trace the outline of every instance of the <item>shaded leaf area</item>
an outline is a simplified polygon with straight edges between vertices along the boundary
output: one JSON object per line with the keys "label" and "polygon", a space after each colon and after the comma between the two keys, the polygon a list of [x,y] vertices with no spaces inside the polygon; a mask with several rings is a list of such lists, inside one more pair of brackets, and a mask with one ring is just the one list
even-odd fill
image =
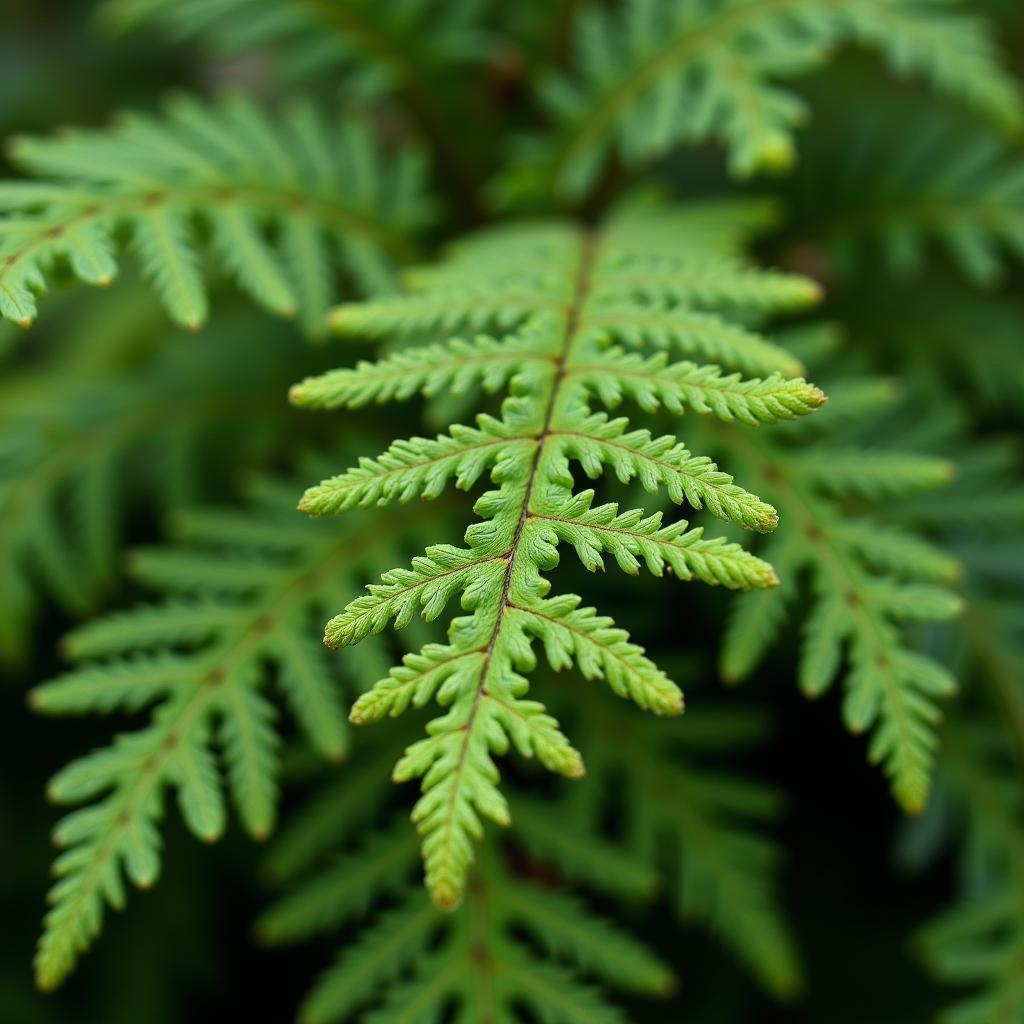
{"label": "shaded leaf area", "polygon": [[[143,514],[156,523],[209,488],[211,479],[279,453],[289,417],[281,399],[280,377],[308,363],[290,336],[261,326],[262,344],[252,346],[253,319],[242,313],[220,318],[202,348],[183,343],[182,334],[156,315],[149,298],[135,288],[129,288],[85,311],[78,299],[63,302],[58,321],[65,329],[20,370],[6,372],[0,391],[0,579],[0,654],[8,663],[25,657],[30,625],[52,600],[70,615],[81,617],[93,612],[115,583],[124,534],[133,515]],[[230,449],[218,442],[230,431],[236,440]]]}
{"label": "shaded leaf area", "polygon": [[[227,826],[226,787],[248,834],[263,839],[273,830],[277,814],[280,731],[275,692],[314,750],[327,759],[342,759],[349,745],[342,703],[345,691],[316,638],[315,625],[329,607],[355,592],[366,561],[397,549],[400,524],[393,518],[354,517],[339,530],[294,515],[294,485],[272,480],[255,485],[245,508],[195,510],[176,517],[177,545],[137,551],[131,564],[136,579],[165,595],[160,601],[98,619],[69,634],[63,647],[78,667],[33,689],[29,700],[40,713],[61,715],[148,711],[149,725],[118,735],[112,744],[73,761],[52,780],[48,795],[59,803],[86,804],[60,821],[54,839],[62,849],[36,964],[39,983],[47,989],[60,982],[98,933],[107,906],[122,907],[126,896],[125,880],[147,889],[159,875],[162,843],[159,825],[170,790],[190,831],[206,842],[219,838]],[[370,648],[350,660],[347,677],[358,688],[382,669]]]}

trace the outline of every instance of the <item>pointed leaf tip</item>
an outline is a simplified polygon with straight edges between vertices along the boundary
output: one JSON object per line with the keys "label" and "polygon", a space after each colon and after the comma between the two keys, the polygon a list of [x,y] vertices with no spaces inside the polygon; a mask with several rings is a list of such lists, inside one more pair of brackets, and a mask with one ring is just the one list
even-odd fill
{"label": "pointed leaf tip", "polygon": [[685,700],[681,691],[677,691],[673,700],[667,702],[664,708],[664,714],[670,716],[678,716],[684,713],[685,709]]}
{"label": "pointed leaf tip", "polygon": [[582,758],[579,752],[573,749],[572,753],[563,769],[564,776],[571,779],[580,779],[586,776],[586,768]]}
{"label": "pointed leaf tip", "polygon": [[436,886],[431,892],[431,896],[434,903],[441,911],[450,912],[458,908],[461,901],[461,891],[445,884],[444,886]]}
{"label": "pointed leaf tip", "polygon": [[819,408],[828,402],[828,397],[825,392],[815,385],[809,383],[808,388],[808,399],[811,404]]}

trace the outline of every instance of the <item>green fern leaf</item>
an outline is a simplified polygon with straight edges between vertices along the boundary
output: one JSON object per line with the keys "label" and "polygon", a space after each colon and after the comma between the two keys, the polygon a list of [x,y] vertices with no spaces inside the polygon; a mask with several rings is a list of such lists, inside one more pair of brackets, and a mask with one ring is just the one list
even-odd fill
{"label": "green fern leaf", "polygon": [[758,532],[772,531],[778,523],[775,510],[738,486],[707,457],[695,456],[668,434],[654,439],[646,429],[629,430],[629,421],[624,418],[610,419],[602,412],[585,419],[576,432],[561,432],[553,436],[566,457],[579,463],[590,478],[599,477],[607,465],[624,484],[635,477],[649,494],[657,494],[662,486],[670,500],[676,504],[686,503],[696,509],[706,508],[720,519],[735,522]]}
{"label": "green fern leaf", "polygon": [[[692,711],[679,723],[635,716],[625,720],[607,700],[588,696],[561,702],[573,708],[588,755],[588,783],[569,787],[565,798],[547,811],[550,820],[559,822],[562,834],[589,834],[601,819],[609,785],[623,779],[622,806],[620,855],[634,865],[643,865],[657,872],[664,885],[664,900],[683,920],[694,921],[709,929],[733,952],[765,988],[779,996],[793,996],[801,987],[798,957],[778,901],[776,876],[780,852],[765,834],[766,826],[779,812],[779,792],[743,777],[721,764],[723,756],[745,750],[765,734],[765,719],[748,709],[703,707]],[[524,840],[531,842],[528,824]]]}
{"label": "green fern leaf", "polygon": [[487,392],[495,392],[505,387],[510,377],[532,358],[542,360],[546,358],[541,352],[530,353],[529,336],[524,336],[522,351],[482,334],[470,342],[454,339],[447,343],[408,350],[374,364],[363,362],[353,369],[341,369],[311,380],[305,385],[297,385],[292,394],[295,401],[312,408],[357,408],[371,403],[405,399],[419,393],[430,396],[446,390],[459,395],[478,382]]}
{"label": "green fern leaf", "polygon": [[[630,573],[643,561],[659,575],[667,564],[678,577],[745,589],[774,585],[770,567],[721,539],[708,539],[682,521],[663,526],[660,516],[606,506],[591,509],[591,491],[575,495],[568,459],[593,432],[596,446],[609,442],[608,422],[591,411],[591,401],[617,402],[624,368],[636,366],[644,381],[621,386],[645,408],[692,409],[750,423],[790,419],[820,406],[825,396],[802,380],[750,379],[687,363],[670,365],[613,347],[608,326],[592,332],[586,318],[612,300],[652,314],[651,287],[639,285],[642,270],[658,270],[657,302],[669,297],[682,308],[771,310],[813,300],[817,290],[801,280],[712,259],[703,264],[684,239],[673,244],[657,232],[653,253],[645,252],[627,213],[593,236],[559,224],[493,230],[454,248],[454,272],[421,277],[419,292],[341,310],[333,321],[346,332],[421,334],[494,323],[509,332],[494,351],[519,360],[499,420],[480,416],[477,428],[459,427],[433,441],[415,437],[306,493],[301,507],[322,514],[365,503],[436,496],[453,475],[461,487],[470,487],[486,470],[497,487],[478,499],[465,547],[433,546],[407,570],[392,570],[328,624],[326,638],[333,647],[349,645],[395,621],[400,628],[418,611],[430,621],[458,594],[464,613],[450,625],[448,647],[431,646],[377,684],[353,709],[354,721],[372,721],[435,698],[448,709],[397,765],[396,780],[423,776],[423,794],[413,814],[423,839],[428,888],[442,907],[458,903],[485,817],[504,824],[510,819],[493,757],[512,746],[570,778],[583,774],[581,757],[538,703],[524,699],[527,672],[534,667],[533,641],[539,638],[556,669],[576,662],[587,677],[606,678],[615,692],[659,713],[679,713],[683,704],[677,688],[607,619],[568,596],[544,598],[550,586],[541,574],[557,565],[559,541],[571,542],[589,569],[599,568],[607,551]],[[657,473],[678,481],[669,491],[679,501],[688,493],[675,472],[691,473],[690,494],[739,524],[771,528],[774,512],[708,463],[696,462],[669,438],[670,457]],[[368,388],[397,368],[394,358],[299,385],[292,398],[316,406],[347,403],[365,379]],[[452,278],[467,261],[477,269],[463,289]],[[602,463],[591,447],[581,461],[593,473]],[[546,268],[542,274],[524,267],[533,259]],[[432,386],[427,374],[417,375],[420,390]],[[645,435],[629,438],[651,451]],[[621,437],[628,424],[618,420],[613,429]],[[520,355],[529,337],[529,359]]]}
{"label": "green fern leaf", "polygon": [[[591,912],[582,901],[567,893],[540,889],[515,875],[502,849],[489,842],[474,872],[468,901],[453,915],[443,915],[408,882],[415,851],[401,822],[374,837],[355,860],[347,858],[308,879],[264,915],[258,930],[273,944],[301,941],[318,932],[333,932],[360,916],[385,893],[398,900],[397,905],[378,913],[320,977],[300,1010],[300,1019],[311,1024],[342,1022],[364,1018],[383,1021],[430,1019],[454,999],[457,1020],[516,1020],[515,1005],[526,1003],[545,1021],[624,1021],[621,1011],[576,976],[579,972],[625,990],[649,996],[667,995],[674,982],[667,967],[631,936]],[[624,857],[592,835],[587,844],[616,871],[625,867]]]}
{"label": "green fern leaf", "polygon": [[921,75],[940,91],[963,100],[1003,127],[1013,129],[1021,123],[1022,110],[1018,88],[1001,65],[985,24],[942,0],[718,0],[701,3],[648,0],[621,8],[583,10],[575,20],[575,63],[570,74],[549,77],[542,87],[542,99],[562,130],[553,148],[547,139],[531,140],[522,155],[528,170],[505,182],[506,196],[551,186],[572,199],[589,192],[611,153],[633,166],[681,142],[696,143],[711,137],[725,142],[732,172],[741,176],[788,167],[794,160],[794,131],[807,117],[807,104],[778,81],[810,70],[820,64],[837,44],[856,43],[876,48],[896,73]]}
{"label": "green fern leaf", "polygon": [[[428,216],[419,157],[407,150],[386,158],[367,130],[358,124],[330,125],[308,106],[298,107],[286,116],[268,115],[245,99],[232,98],[214,105],[182,97],[169,103],[163,118],[127,114],[110,131],[72,132],[50,139],[20,138],[11,145],[12,158],[20,168],[48,180],[40,183],[0,183],[0,208],[8,213],[0,222],[0,315],[27,326],[36,317],[36,294],[44,288],[44,271],[57,260],[67,260],[75,274],[87,283],[109,285],[117,270],[112,239],[125,233],[173,319],[194,330],[206,320],[207,304],[195,227],[197,219],[209,229],[214,255],[245,291],[273,314],[301,316],[307,328],[318,329],[332,297],[330,283],[339,264],[368,291],[390,286],[389,261],[408,254],[408,237]],[[323,162],[343,170],[323,174]]]}
{"label": "green fern leaf", "polygon": [[[1024,1013],[1024,987],[1018,967],[1024,948],[1024,820],[1017,775],[1020,751],[1007,742],[1016,727],[987,709],[943,730],[946,755],[942,767],[952,809],[964,823],[961,859],[974,866],[974,872],[963,872],[963,892],[952,906],[921,929],[916,937],[916,949],[933,975],[948,984],[970,988],[940,1018],[958,1024],[986,1024],[990,1021],[1017,1019]],[[1017,681],[1012,677],[1009,693]]]}
{"label": "green fern leaf", "polygon": [[308,635],[311,620],[341,593],[356,591],[352,574],[375,543],[387,546],[390,528],[386,523],[353,520],[341,533],[295,517],[290,502],[282,503],[280,485],[259,492],[252,508],[232,515],[201,513],[182,519],[183,546],[136,558],[135,572],[144,582],[170,593],[169,601],[96,621],[69,635],[66,650],[86,664],[32,690],[31,703],[42,714],[78,714],[154,708],[151,724],[117,738],[112,746],[72,763],[55,777],[49,792],[57,802],[90,803],[61,820],[54,835],[64,850],[54,867],[58,876],[37,957],[37,976],[43,988],[58,985],[98,932],[105,906],[124,903],[122,872],[143,888],[155,882],[160,860],[159,822],[167,789],[175,790],[186,825],[201,838],[211,842],[223,833],[226,817],[219,770],[213,752],[215,724],[226,767],[227,785],[247,833],[261,839],[274,828],[277,804],[278,742],[274,707],[265,694],[268,663],[273,665],[276,681],[316,751],[337,760],[348,747],[336,685]]}
{"label": "green fern leaf", "polygon": [[863,429],[863,418],[843,415],[841,394],[830,401],[831,418],[823,415],[819,438],[795,446],[782,427],[776,434],[778,441],[737,432],[720,432],[721,449],[761,478],[763,488],[788,512],[770,551],[779,574],[787,580],[785,593],[755,596],[748,602],[740,601],[726,634],[721,660],[722,673],[733,682],[746,677],[763,657],[785,619],[784,596],[795,593],[798,578],[806,572],[812,578],[815,604],[804,625],[804,644],[798,668],[799,685],[810,696],[819,696],[836,682],[848,653],[843,719],[853,732],[872,730],[869,759],[886,767],[896,799],[909,811],[920,812],[927,799],[937,738],[938,700],[954,691],[954,680],[939,662],[910,649],[901,625],[909,621],[941,621],[956,616],[963,606],[958,597],[940,585],[955,582],[960,572],[955,561],[923,540],[879,523],[877,516],[847,510],[849,498],[876,503],[934,489],[951,478],[952,466],[945,460],[882,449],[857,450],[845,439],[853,429]]}
{"label": "green fern leaf", "polygon": [[[39,606],[50,599],[75,617],[89,614],[113,583],[126,507],[166,511],[179,506],[214,473],[279,447],[283,410],[273,405],[281,377],[300,365],[291,340],[271,328],[255,351],[250,343],[255,323],[247,315],[220,321],[204,350],[180,345],[180,332],[154,313],[148,298],[140,289],[128,287],[106,296],[89,314],[75,301],[58,312],[71,320],[59,349],[36,365],[8,372],[0,401],[0,564],[0,658],[9,663],[21,659]],[[210,442],[229,428],[238,435],[232,452],[221,451]]]}

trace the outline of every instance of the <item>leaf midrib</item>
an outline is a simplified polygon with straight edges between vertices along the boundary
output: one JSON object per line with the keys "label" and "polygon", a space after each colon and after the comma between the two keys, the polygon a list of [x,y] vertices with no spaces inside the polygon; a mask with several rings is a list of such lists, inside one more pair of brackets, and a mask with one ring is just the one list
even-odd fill
{"label": "leaf midrib", "polygon": [[779,13],[791,8],[799,8],[804,0],[755,0],[747,5],[728,12],[715,21],[696,30],[686,29],[660,50],[639,65],[626,80],[608,92],[596,103],[589,107],[587,116],[575,128],[573,134],[555,159],[555,179],[560,178],[564,167],[579,151],[592,143],[594,138],[602,133],[622,109],[641,93],[671,64],[684,61],[703,48],[712,46],[715,41],[739,31],[749,22],[755,23],[766,15]]}
{"label": "leaf midrib", "polygon": [[566,309],[565,329],[548,398],[523,496],[520,514],[510,548],[494,627],[486,648],[472,704],[466,722],[460,729],[463,735],[449,791],[444,819],[443,854],[437,859],[446,864],[450,858],[448,854],[455,828],[455,802],[458,796],[475,723],[485,692],[494,651],[500,637],[507,612],[511,606],[509,593],[522,537],[529,515],[530,501],[546,443],[551,434],[551,426],[560,392],[564,383],[566,367],[580,330],[583,307],[590,291],[592,271],[596,264],[598,251],[597,235],[582,235],[580,245],[580,253],[571,300]]}
{"label": "leaf midrib", "polygon": [[[334,230],[351,231],[368,237],[401,261],[412,257],[411,247],[401,236],[365,215],[334,202],[288,190],[213,183],[205,187],[190,186],[182,189],[155,189],[145,194],[124,196],[99,194],[58,222],[40,217],[38,225],[40,234],[17,248],[0,256],[0,289],[9,296],[12,304],[19,306],[15,292],[6,283],[9,276],[38,253],[78,227],[103,224],[117,217],[139,217],[150,211],[178,208],[200,212],[213,208],[234,205],[273,212],[282,217],[301,213]],[[0,241],[3,237],[5,221],[0,218]]]}
{"label": "leaf midrib", "polygon": [[[220,686],[211,682],[215,671],[223,683],[229,682],[233,668],[225,669],[222,660],[215,668],[209,667],[191,695],[179,704],[177,717],[169,718],[156,734],[153,752],[140,767],[139,773],[124,796],[111,827],[99,845],[87,868],[72,905],[83,906],[95,890],[110,857],[116,855],[122,835],[134,822],[139,807],[146,799],[154,786],[165,781],[161,765],[177,751],[178,741],[171,738],[183,735],[220,695]],[[332,546],[333,552],[303,565],[301,572],[289,582],[270,606],[278,611],[275,620],[278,624],[286,617],[282,614],[305,598],[317,581],[330,575],[337,565],[346,561],[352,552],[366,550],[366,537],[347,537]],[[251,616],[236,640],[216,653],[223,657],[230,657],[228,664],[236,663],[256,654],[265,642],[267,634],[264,624],[270,614],[265,604],[259,613]],[[68,912],[64,903],[67,921],[64,931],[82,919],[80,913]],[[47,938],[57,938],[47,929],[40,946],[40,956]],[[54,986],[67,974],[66,969],[53,982]],[[401,532],[397,522],[389,532]],[[376,539],[380,531],[373,530]]]}

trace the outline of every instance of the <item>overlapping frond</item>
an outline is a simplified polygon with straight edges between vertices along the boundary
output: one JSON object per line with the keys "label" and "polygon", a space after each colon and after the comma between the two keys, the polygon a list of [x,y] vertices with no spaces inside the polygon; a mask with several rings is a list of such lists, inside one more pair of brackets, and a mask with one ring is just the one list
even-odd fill
{"label": "overlapping frond", "polygon": [[1019,880],[983,897],[971,896],[931,923],[919,936],[918,947],[932,973],[945,982],[959,987],[968,986],[974,991],[946,1009],[939,1019],[950,1024],[986,1024],[998,1020],[1015,1021],[1024,1016],[1024,985],[1019,968],[1024,951],[1024,883]]}
{"label": "overlapping frond", "polygon": [[[914,372],[924,376],[938,372],[957,382],[956,400],[961,405],[968,400],[991,414],[1006,415],[1024,403],[1024,362],[1019,358],[1020,340],[1024,335],[1024,306],[1013,293],[997,294],[951,278],[948,274],[933,273],[909,289],[904,279],[878,280],[869,291],[858,290],[858,299],[842,319],[853,343],[875,354],[898,348]],[[950,443],[960,443],[965,435],[963,422],[953,430]],[[941,415],[936,409],[935,420],[949,413],[948,407]]]}
{"label": "overlapping frond", "polygon": [[[679,924],[709,931],[770,997],[788,1002],[801,990],[800,957],[780,904],[779,794],[756,760],[761,714],[691,692],[683,721],[684,635],[704,630],[709,612],[677,601],[686,580],[737,591],[719,663],[727,682],[750,677],[791,624],[798,682],[808,697],[842,689],[841,711],[914,819],[899,822],[905,853],[929,853],[955,838],[954,905],[917,937],[918,961],[951,987],[948,1024],[1024,1023],[1024,539],[1018,438],[995,438],[1024,402],[1024,308],[1006,284],[1024,255],[1024,102],[985,19],[1010,15],[1019,0],[548,0],[101,0],[107,25],[155,30],[175,46],[159,52],[199,79],[274,97],[297,81],[336,106],[177,97],[156,114],[123,114],[110,128],[15,139],[9,153],[20,178],[0,185],[0,658],[48,660],[46,612],[80,618],[105,596],[126,535],[179,530],[173,545],[136,552],[130,578],[155,598],[76,628],[61,649],[74,665],[28,697],[42,715],[119,715],[110,744],[76,759],[52,779],[59,849],[35,971],[41,989],[59,985],[133,887],[149,888],[162,873],[163,819],[175,802],[188,833],[213,842],[233,816],[254,839],[275,830],[283,779],[311,781],[350,753],[344,697],[359,746],[269,853],[266,874],[291,886],[257,924],[256,936],[275,946],[330,936],[342,947],[301,1008],[302,1024],[561,1024],[743,1014],[746,992],[716,990],[705,1014]],[[379,447],[344,445],[349,467],[320,464],[299,508],[315,517],[345,512],[339,528],[298,515],[294,482],[260,482],[241,508],[180,513],[193,499],[290,459],[313,420],[286,408],[284,386],[323,367],[324,350],[295,345],[291,325],[219,318],[197,346],[181,344],[227,281],[275,317],[380,347],[293,386],[292,403],[390,427]],[[839,359],[825,330],[775,344],[765,325],[820,298],[815,281],[752,266],[748,243],[770,226],[779,265],[825,283],[850,333]],[[497,207],[579,212],[580,219],[500,224],[451,243],[442,262],[417,266],[416,236],[435,221],[431,190],[448,193],[437,238],[488,222]],[[658,195],[698,195],[723,160],[732,179],[787,169],[802,164],[775,204],[743,197],[666,209]],[[76,280],[102,287],[140,271],[152,288],[75,289],[46,307],[53,330],[20,342],[48,286]],[[609,919],[637,909],[654,929],[649,946]],[[450,485],[473,495],[470,527],[439,500]],[[536,763],[514,767],[528,794],[511,793],[500,772],[511,750]],[[804,366],[836,370],[827,407]],[[423,398],[425,408],[392,420],[371,407]],[[663,941],[685,988],[672,1003],[673,972],[652,949]],[[591,602],[566,591],[569,576],[592,582]],[[950,722],[942,718],[955,678],[963,693]],[[811,74],[839,52],[860,49],[827,74]],[[863,377],[859,354],[895,378]],[[391,815],[408,802],[416,830]],[[373,636],[404,629],[395,649]],[[701,604],[726,597],[684,587]],[[634,172],[662,157],[655,180]]]}
{"label": "overlapping frond", "polygon": [[766,733],[764,717],[748,708],[696,708],[669,730],[664,722],[636,715],[625,721],[606,698],[591,694],[572,704],[581,740],[589,755],[587,783],[570,787],[556,808],[562,832],[588,834],[602,818],[608,786],[626,786],[615,793],[622,802],[621,819],[616,819],[623,849],[632,864],[646,866],[662,878],[665,891],[681,920],[701,924],[727,946],[766,989],[779,997],[792,996],[802,985],[796,945],[785,921],[778,891],[780,850],[767,832],[781,808],[781,793],[767,784],[748,779],[729,767],[726,759],[749,749]]}
{"label": "overlapping frond", "polygon": [[555,137],[530,140],[523,155],[562,194],[574,198],[588,192],[611,154],[632,166],[680,143],[716,138],[727,146],[731,170],[739,175],[789,166],[794,156],[793,132],[809,112],[801,97],[782,83],[819,65],[840,44],[866,45],[879,52],[894,72],[925,77],[936,88],[971,105],[1005,128],[1021,124],[1020,91],[1001,64],[985,23],[945,0],[641,0],[621,7],[583,9],[575,20],[575,62],[570,74],[549,77],[541,96],[559,128]]}
{"label": "overlapping frond", "polygon": [[[167,595],[163,601],[96,620],[69,634],[64,649],[81,665],[32,691],[31,704],[41,713],[66,715],[151,709],[151,723],[116,738],[112,745],[74,761],[53,779],[49,792],[55,802],[85,804],[60,821],[54,834],[61,851],[36,967],[40,984],[47,989],[59,983],[100,930],[106,906],[123,906],[126,878],[143,889],[153,884],[160,870],[160,822],[167,790],[176,792],[183,818],[192,832],[208,842],[217,839],[225,828],[226,812],[218,761],[223,758],[228,789],[246,831],[259,839],[272,831],[276,816],[279,737],[267,684],[272,679],[312,747],[328,758],[340,758],[348,746],[339,689],[310,628],[326,609],[357,590],[353,578],[376,548],[390,549],[397,523],[353,519],[340,531],[295,516],[291,491],[282,483],[257,487],[252,506],[240,511],[195,511],[180,518],[181,545],[141,551],[133,563],[136,577]],[[364,672],[374,672],[375,658],[361,664]]]}
{"label": "overlapping frond", "polygon": [[[14,662],[23,654],[38,607],[50,598],[75,615],[88,614],[113,580],[120,538],[130,511],[145,508],[162,518],[166,510],[191,497],[210,472],[277,448],[285,410],[277,400],[280,378],[304,363],[293,356],[295,346],[270,324],[255,351],[252,345],[253,320],[247,316],[221,319],[205,350],[179,344],[179,332],[155,312],[141,288],[131,287],[106,297],[86,314],[77,302],[61,312],[62,344],[38,366],[7,374],[0,392],[0,622],[0,659]],[[211,442],[230,429],[237,438],[230,453]],[[141,342],[153,351],[128,356]]]}
{"label": "overlapping frond", "polygon": [[992,1021],[1019,1019],[1024,1013],[1024,980],[1019,969],[1024,950],[1024,807],[1019,784],[1020,752],[1015,756],[1005,730],[1015,725],[977,714],[946,731],[948,756],[943,763],[948,808],[965,827],[961,857],[970,865],[959,901],[925,927],[917,936],[917,949],[931,972],[947,984],[970,989],[942,1014],[941,1020],[956,1024],[987,1024]]}
{"label": "overlapping frond", "polygon": [[[960,575],[956,561],[915,534],[885,522],[883,505],[908,494],[931,491],[949,481],[954,468],[944,459],[858,445],[857,438],[867,418],[892,399],[883,389],[849,387],[834,394],[816,437],[803,430],[796,445],[782,427],[770,436],[723,430],[717,435],[723,451],[760,481],[762,489],[787,511],[783,523],[764,549],[785,585],[769,594],[737,602],[727,630],[721,658],[722,673],[733,682],[749,675],[774,641],[786,616],[786,606],[804,575],[810,578],[814,604],[805,622],[798,672],[801,688],[812,697],[825,692],[841,675],[845,685],[843,713],[847,727],[856,732],[871,730],[870,759],[883,765],[898,801],[910,811],[921,811],[929,793],[941,698],[954,691],[954,679],[940,662],[913,649],[906,635],[907,624],[943,620],[958,614],[962,602],[949,588]],[[852,419],[842,408],[844,401],[852,406]]]}
{"label": "overlapping frond", "polygon": [[[338,1024],[358,1020],[382,1022],[432,1018],[454,1003],[454,1021],[515,1021],[524,1006],[551,1022],[624,1022],[627,1017],[592,982],[651,998],[666,995],[675,984],[670,969],[638,940],[595,913],[572,892],[537,885],[522,874],[522,854],[510,863],[511,852],[490,839],[472,874],[468,899],[455,914],[442,915],[412,882],[417,851],[404,824],[397,822],[324,868],[319,866],[264,914],[257,926],[260,937],[273,944],[295,943],[320,933],[330,934],[355,921],[367,922],[319,978],[299,1011],[305,1024]],[[623,854],[593,835],[586,837],[591,856],[613,875],[636,875]],[[532,817],[526,815],[521,838],[530,847]],[[381,897],[389,897],[391,909],[379,910]],[[539,842],[544,845],[548,834],[541,823]]]}
{"label": "overlapping frond", "polygon": [[[326,639],[333,646],[348,646],[394,622],[401,628],[416,613],[433,620],[458,596],[464,613],[451,622],[448,645],[431,644],[362,696],[353,711],[354,721],[371,721],[435,699],[448,710],[428,726],[428,737],[411,746],[395,769],[396,780],[423,776],[423,794],[413,813],[423,839],[428,887],[441,907],[458,903],[485,817],[504,824],[510,819],[494,757],[512,747],[570,778],[583,774],[582,759],[541,704],[525,698],[537,639],[556,670],[576,663],[587,677],[606,679],[614,691],[661,715],[682,711],[681,693],[613,623],[568,594],[549,598],[544,573],[558,565],[560,543],[571,543],[588,569],[599,569],[607,552],[629,573],[640,567],[737,589],[764,588],[776,583],[772,568],[734,544],[640,510],[592,505],[592,492],[575,493],[571,459],[593,476],[608,462],[622,479],[640,475],[646,486],[750,528],[771,530],[775,512],[707,460],[693,456],[673,438],[658,439],[591,411],[593,401],[615,404],[625,395],[646,408],[690,409],[752,424],[789,419],[819,407],[825,396],[801,379],[745,379],[712,367],[639,358],[644,382],[618,386],[634,358],[616,346],[617,328],[590,319],[610,305],[652,315],[698,309],[720,314],[793,308],[813,300],[818,290],[801,279],[756,270],[738,260],[702,259],[688,240],[653,231],[649,249],[627,213],[593,234],[559,222],[492,230],[456,246],[450,263],[412,277],[418,285],[409,295],[341,308],[333,323],[346,333],[427,335],[486,326],[506,331],[503,337],[476,343],[514,363],[500,417],[480,416],[476,428],[458,426],[435,440],[411,438],[308,491],[301,506],[320,515],[362,504],[435,497],[451,478],[466,489],[487,473],[496,487],[478,498],[464,548],[437,544],[406,569],[393,570],[328,623]],[[293,400],[321,407],[361,405],[367,386],[377,397],[406,396],[409,365],[418,365],[413,348],[396,357],[304,382],[292,390]],[[433,389],[430,375],[416,371],[418,390]],[[446,351],[467,351],[461,343],[448,342]],[[758,338],[759,352],[774,351]]]}
{"label": "overlapping frond", "polygon": [[[930,265],[932,253],[943,252],[972,284],[993,285],[1004,278],[1011,264],[1024,258],[1024,150],[994,132],[967,120],[951,117],[946,113],[903,104],[888,115],[844,119],[839,132],[812,140],[812,150],[789,187],[799,213],[795,231],[825,244],[835,267],[847,278],[879,258],[900,278],[900,298],[915,304],[916,294],[907,292],[903,277],[921,274]],[[912,134],[904,130],[911,117],[916,127]]]}
{"label": "overlapping frond", "polygon": [[[268,113],[238,95],[212,104],[181,96],[169,102],[163,115],[124,114],[115,126],[105,131],[69,131],[51,138],[18,137],[9,148],[15,164],[34,178],[0,185],[0,315],[25,326],[35,319],[37,294],[45,288],[45,273],[56,260],[68,264],[76,277],[92,285],[108,285],[117,273],[119,248],[126,241],[172,317],[192,329],[208,317],[201,253],[205,252],[266,310],[283,316],[299,315],[314,330],[337,295],[335,278],[344,269],[368,292],[390,287],[393,260],[408,253],[409,237],[429,214],[420,155],[407,149],[385,154],[365,122],[328,120],[308,104],[295,105],[285,113]],[[200,249],[198,227],[209,242]]]}
{"label": "overlapping frond", "polygon": [[893,509],[904,528],[926,529],[939,536],[965,567],[967,605],[949,653],[964,687],[955,713],[943,725],[937,796],[910,838],[916,853],[933,860],[946,852],[942,847],[952,842],[961,868],[957,873],[957,892],[951,906],[920,930],[916,950],[934,976],[963,990],[939,1019],[964,1024],[1017,1019],[1024,1011],[1024,986],[1019,966],[1024,949],[1024,795],[1020,783],[1024,760],[1024,695],[1020,683],[1024,670],[1024,608],[1020,599],[1024,565],[1017,547],[1024,525],[1024,490],[1019,483],[1020,452],[1015,439],[964,442],[964,425],[957,416],[933,417],[920,428],[926,442],[956,458],[958,477],[925,502],[925,495],[908,496]]}

